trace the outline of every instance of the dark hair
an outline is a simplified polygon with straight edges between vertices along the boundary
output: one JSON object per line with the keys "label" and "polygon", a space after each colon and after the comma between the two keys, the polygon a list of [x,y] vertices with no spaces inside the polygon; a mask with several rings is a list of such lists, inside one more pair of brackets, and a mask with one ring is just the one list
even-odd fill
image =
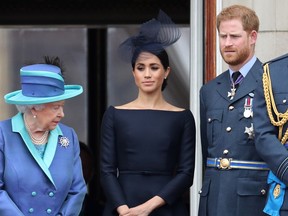
{"label": "dark hair", "polygon": [[[164,69],[165,69],[166,71],[169,66],[169,58],[167,52],[163,49],[159,54],[159,52],[147,51],[148,52],[156,56],[160,59],[161,64],[162,64]],[[143,51],[139,52],[137,52],[135,51],[132,58],[131,63],[133,70],[135,69],[135,65],[136,61],[138,58],[141,52],[143,52],[146,52],[142,50]],[[167,79],[168,78],[164,79],[161,90],[163,91],[166,88],[167,84]]]}

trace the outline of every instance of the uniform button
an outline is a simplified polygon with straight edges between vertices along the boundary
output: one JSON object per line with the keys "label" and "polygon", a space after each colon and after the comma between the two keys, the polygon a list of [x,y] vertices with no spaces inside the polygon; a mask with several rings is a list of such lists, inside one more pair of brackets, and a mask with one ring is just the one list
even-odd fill
{"label": "uniform button", "polygon": [[234,108],[234,106],[229,106],[229,110],[232,111]]}
{"label": "uniform button", "polygon": [[33,197],[37,195],[37,194],[34,190],[31,194]]}
{"label": "uniform button", "polygon": [[212,121],[211,118],[208,118],[208,122],[211,122]]}
{"label": "uniform button", "polygon": [[201,189],[198,193],[198,194],[202,194],[202,190]]}
{"label": "uniform button", "polygon": [[53,211],[50,209],[48,209],[45,211],[49,214]]}
{"label": "uniform button", "polygon": [[224,155],[227,155],[229,152],[226,148],[223,152]]}
{"label": "uniform button", "polygon": [[262,195],[265,195],[266,194],[266,190],[264,189],[262,189],[261,192]]}
{"label": "uniform button", "polygon": [[229,132],[233,129],[231,127],[227,127],[226,130],[228,132]]}
{"label": "uniform button", "polygon": [[49,194],[50,197],[53,197],[54,195],[53,191],[52,193],[51,191]]}
{"label": "uniform button", "polygon": [[283,99],[283,100],[284,105],[287,101],[286,99]]}
{"label": "uniform button", "polygon": [[33,213],[34,211],[33,207],[32,209],[31,207],[29,210],[29,213]]}

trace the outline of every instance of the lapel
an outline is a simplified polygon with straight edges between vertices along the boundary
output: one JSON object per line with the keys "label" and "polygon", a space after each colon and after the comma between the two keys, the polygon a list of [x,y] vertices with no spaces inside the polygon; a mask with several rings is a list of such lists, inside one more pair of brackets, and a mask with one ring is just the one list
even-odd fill
{"label": "lapel", "polygon": [[230,100],[234,102],[244,97],[248,94],[252,92],[256,89],[257,85],[257,83],[261,80],[262,74],[262,63],[257,59],[253,66],[250,70],[237,90],[236,94],[233,100]]}
{"label": "lapel", "polygon": [[55,155],[58,142],[58,136],[63,134],[59,126],[57,126],[54,130],[50,131],[50,133],[47,145],[43,159],[40,156],[31,140],[29,135],[26,129],[24,124],[23,115],[19,112],[17,115],[12,118],[12,131],[20,133],[21,136],[25,144],[32,156],[43,171],[49,179],[54,185],[56,187],[55,183],[54,182],[50,171],[49,168],[52,162]]}
{"label": "lapel", "polygon": [[261,79],[262,75],[262,63],[257,59],[253,66],[248,73],[238,88],[235,96],[231,101],[228,96],[228,92],[229,92],[231,88],[231,84],[230,79],[229,70],[227,70],[220,76],[218,81],[217,82],[217,87],[216,91],[227,101],[230,102],[228,103],[234,102],[242,98],[255,90],[257,86],[257,82]]}
{"label": "lapel", "polygon": [[224,74],[221,75],[217,81],[217,85],[216,90],[222,97],[224,99],[228,101],[230,101],[230,98],[228,98],[228,92],[229,92],[231,88],[231,84],[230,79],[229,70],[226,71],[222,73]]}

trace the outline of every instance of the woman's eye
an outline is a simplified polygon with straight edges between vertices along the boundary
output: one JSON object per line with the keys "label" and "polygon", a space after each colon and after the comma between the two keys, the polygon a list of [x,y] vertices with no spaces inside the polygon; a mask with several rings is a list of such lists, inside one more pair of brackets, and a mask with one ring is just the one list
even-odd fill
{"label": "woman's eye", "polygon": [[137,67],[137,70],[142,71],[144,70],[144,67]]}
{"label": "woman's eye", "polygon": [[59,106],[54,106],[53,109],[55,110],[57,110],[61,107]]}
{"label": "woman's eye", "polygon": [[159,67],[151,67],[151,69],[155,71],[159,69]]}

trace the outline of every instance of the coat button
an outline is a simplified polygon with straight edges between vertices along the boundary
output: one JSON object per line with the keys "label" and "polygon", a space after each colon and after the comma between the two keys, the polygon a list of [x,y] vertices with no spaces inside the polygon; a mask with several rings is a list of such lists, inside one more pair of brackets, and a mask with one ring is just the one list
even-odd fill
{"label": "coat button", "polygon": [[234,106],[229,106],[229,110],[232,111],[234,108]]}
{"label": "coat button", "polygon": [[31,207],[29,210],[29,213],[33,213],[34,211],[33,207],[32,209]]}
{"label": "coat button", "polygon": [[233,129],[231,127],[227,127],[226,130],[228,132],[229,132]]}
{"label": "coat button", "polygon": [[37,194],[34,190],[31,194],[33,197],[37,195]]}
{"label": "coat button", "polygon": [[53,191],[52,193],[51,191],[49,194],[50,197],[53,197],[54,195]]}
{"label": "coat button", "polygon": [[283,99],[283,104],[284,104],[288,101],[286,99]]}
{"label": "coat button", "polygon": [[198,193],[198,194],[202,194],[202,190],[201,189]]}
{"label": "coat button", "polygon": [[223,152],[224,155],[227,155],[229,152],[226,148]]}
{"label": "coat button", "polygon": [[208,119],[209,124],[212,120],[211,118],[208,118]]}
{"label": "coat button", "polygon": [[53,211],[50,209],[48,209],[45,211],[49,214]]}

